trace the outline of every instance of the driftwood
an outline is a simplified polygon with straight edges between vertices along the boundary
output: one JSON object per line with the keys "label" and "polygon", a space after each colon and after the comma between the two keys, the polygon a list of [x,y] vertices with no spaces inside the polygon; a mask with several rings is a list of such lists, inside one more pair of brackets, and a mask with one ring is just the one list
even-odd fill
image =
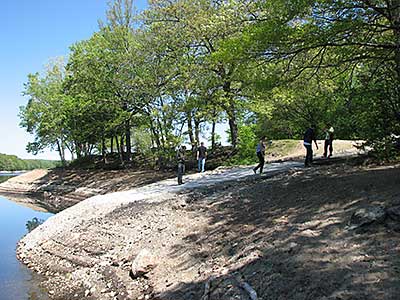
{"label": "driftwood", "polygon": [[214,276],[213,276],[208,279],[208,280],[205,284],[205,288],[204,293],[201,299],[202,300],[208,300],[209,298],[210,292],[211,282],[215,279]]}
{"label": "driftwood", "polygon": [[[226,279],[230,278],[233,282],[236,285],[243,290],[248,294],[250,300],[258,300],[257,293],[251,286],[251,285],[244,281],[243,280],[239,275],[235,275],[237,276],[229,276],[224,278]],[[210,296],[211,282],[215,280],[216,278],[215,276],[211,276],[207,281],[205,284],[204,292],[202,297],[201,300],[209,300]]]}
{"label": "driftwood", "polygon": [[233,277],[239,286],[241,288],[247,292],[248,293],[251,300],[256,300],[258,299],[256,291],[246,282],[245,282],[238,276]]}

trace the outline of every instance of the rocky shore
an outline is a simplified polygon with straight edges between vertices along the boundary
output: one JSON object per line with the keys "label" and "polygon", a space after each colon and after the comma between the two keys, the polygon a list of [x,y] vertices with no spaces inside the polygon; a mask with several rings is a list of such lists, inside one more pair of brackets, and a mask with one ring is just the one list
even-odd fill
{"label": "rocky shore", "polygon": [[[179,250],[182,242],[208,223],[208,218],[188,209],[192,191],[201,187],[214,187],[228,181],[246,180],[252,172],[249,167],[230,170],[218,170],[204,174],[194,174],[186,177],[186,186],[178,186],[175,179],[170,179],[125,191],[91,197],[51,217],[44,223],[20,241],[17,251],[17,257],[29,267],[48,278],[45,284],[52,299],[139,299],[154,299],[162,296],[164,291],[180,287],[180,283],[203,279],[210,275],[211,269],[198,270],[199,266],[187,268],[181,265],[200,250],[186,251]],[[280,171],[285,172],[298,164],[291,162]]]}
{"label": "rocky shore", "polygon": [[124,170],[83,170],[75,169],[71,170],[59,169],[46,170],[44,169],[39,169],[24,173],[24,174],[11,178],[5,182],[0,184],[0,194],[4,195],[11,200],[25,204],[29,204],[38,206],[52,212],[57,213],[82,201],[93,196],[131,189],[174,176],[174,174],[169,172],[144,171]]}
{"label": "rocky shore", "polygon": [[[128,186],[120,184],[118,192],[95,195],[56,214],[21,240],[17,249],[17,257],[30,268],[47,278],[43,283],[51,299],[160,299],[164,300],[209,299],[297,299],[372,299],[395,299],[400,293],[400,259],[394,254],[400,252],[399,220],[395,220],[400,206],[399,191],[400,165],[368,167],[356,160],[338,159],[319,162],[317,166],[304,170],[298,162],[275,163],[267,165],[264,175],[253,175],[250,167],[220,169],[202,174],[186,175],[184,185],[178,186],[173,178],[136,186],[127,190]],[[33,186],[38,187],[46,172],[28,175],[37,180],[13,179],[21,187],[31,191]],[[77,189],[92,182],[91,188],[109,187],[116,184],[94,179],[106,175],[92,174]],[[114,179],[132,182],[143,183],[145,174],[121,174]],[[371,211],[379,212],[378,219],[370,221]],[[350,226],[355,218],[360,224]]]}

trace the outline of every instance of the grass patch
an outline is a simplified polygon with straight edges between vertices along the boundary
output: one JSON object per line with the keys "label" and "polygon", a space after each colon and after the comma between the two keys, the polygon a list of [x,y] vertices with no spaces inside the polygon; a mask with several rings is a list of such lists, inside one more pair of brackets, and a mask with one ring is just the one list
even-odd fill
{"label": "grass patch", "polygon": [[267,144],[266,151],[266,155],[269,156],[274,156],[279,157],[288,156],[293,153],[295,152],[299,145],[299,141],[297,140],[292,140],[287,139],[283,140],[273,140],[271,144]]}

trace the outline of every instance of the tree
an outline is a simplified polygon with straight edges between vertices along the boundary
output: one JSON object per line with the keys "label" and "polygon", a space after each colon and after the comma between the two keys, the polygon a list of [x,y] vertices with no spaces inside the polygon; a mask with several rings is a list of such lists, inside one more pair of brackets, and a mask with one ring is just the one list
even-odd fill
{"label": "tree", "polygon": [[[236,147],[238,135],[238,130],[237,126],[240,107],[238,103],[243,98],[240,93],[241,83],[238,71],[239,63],[224,52],[218,51],[227,38],[233,37],[241,32],[245,24],[239,20],[246,16],[247,8],[252,3],[248,1],[207,1],[203,0],[189,1],[174,1],[158,0],[150,2],[150,7],[145,16],[145,23],[153,34],[158,36],[158,41],[164,45],[165,56],[181,57],[180,71],[184,74],[187,66],[201,70],[202,78],[213,84],[208,86],[208,90],[219,89],[221,93],[214,93],[213,101],[217,103],[214,107],[222,107],[227,116],[230,129],[232,145]],[[203,89],[203,98],[208,93]]]}
{"label": "tree", "polygon": [[[75,98],[88,109],[85,114],[92,118],[81,118],[88,121],[87,135],[82,139],[88,141],[88,135],[98,137],[91,142],[101,141],[101,147],[104,158],[106,145],[105,139],[109,138],[113,141],[115,137],[122,160],[131,160],[131,137],[132,119],[136,114],[141,112],[144,99],[138,95],[137,80],[138,66],[136,59],[138,47],[135,33],[132,1],[117,1],[112,4],[108,12],[108,23],[101,25],[100,31],[94,34],[89,40],[80,42],[71,47],[72,53],[67,68],[69,72],[67,91]],[[124,156],[124,143],[127,148]]]}
{"label": "tree", "polygon": [[[313,1],[306,0],[302,1],[277,1],[271,2],[257,1],[259,11],[251,16],[250,25],[241,36],[240,42],[243,46],[236,57],[267,66],[278,63],[282,65],[281,81],[284,85],[293,80],[303,81],[322,74],[326,79],[336,81],[337,88],[334,93],[339,93],[342,98],[341,102],[347,111],[348,121],[355,125],[354,129],[369,139],[380,139],[389,134],[399,134],[400,106],[399,80],[400,76],[400,41],[399,37],[400,27],[400,8],[397,1],[372,1],[368,0],[348,1],[318,0]],[[380,119],[392,119],[381,126],[390,125],[390,129],[379,128],[379,136],[371,129],[377,126],[371,124],[379,111]],[[370,114],[371,123],[360,122]],[[274,77],[274,74],[264,74],[262,79]],[[320,105],[312,99],[315,95],[309,95],[316,106]],[[379,87],[385,87],[385,92],[379,91]],[[355,116],[359,122],[351,120]],[[371,111],[371,106],[378,110]],[[353,114],[348,113],[351,107]],[[314,89],[316,95],[319,89]],[[380,108],[387,108],[385,112]]]}
{"label": "tree", "polygon": [[25,128],[30,133],[35,135],[35,139],[33,143],[29,143],[27,147],[27,151],[35,154],[47,147],[56,148],[60,156],[61,161],[64,166],[65,162],[65,150],[68,139],[68,133],[66,129],[66,115],[64,103],[67,97],[63,92],[62,87],[65,76],[65,69],[61,60],[56,60],[49,64],[43,77],[38,73],[28,75],[28,81],[25,85],[24,95],[30,96],[27,106],[20,107],[20,115],[21,121],[20,125]]}

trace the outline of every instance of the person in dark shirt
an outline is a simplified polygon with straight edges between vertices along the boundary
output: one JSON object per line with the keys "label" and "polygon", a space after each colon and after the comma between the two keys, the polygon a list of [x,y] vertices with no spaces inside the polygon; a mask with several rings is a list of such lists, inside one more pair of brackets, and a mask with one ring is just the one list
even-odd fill
{"label": "person in dark shirt", "polygon": [[178,171],[177,177],[179,186],[180,185],[183,184],[183,175],[185,172],[185,154],[186,148],[185,146],[181,146],[178,150],[177,153]]}
{"label": "person in dark shirt", "polygon": [[305,166],[305,167],[309,167],[312,162],[313,158],[312,141],[314,141],[316,148],[317,149],[318,149],[318,145],[316,140],[315,129],[315,125],[313,125],[307,129],[304,135],[304,139],[303,144],[306,149]]}
{"label": "person in dark shirt", "polygon": [[257,166],[254,169],[253,167],[253,171],[256,175],[257,170],[260,169],[260,174],[262,174],[265,161],[265,151],[266,147],[265,142],[265,137],[262,137],[257,145],[256,150],[256,154],[258,158],[259,162]]}
{"label": "person in dark shirt", "polygon": [[199,146],[197,152],[198,167],[198,171],[201,172],[205,172],[205,163],[207,155],[207,149],[204,145],[204,142],[201,142],[200,148]]}

